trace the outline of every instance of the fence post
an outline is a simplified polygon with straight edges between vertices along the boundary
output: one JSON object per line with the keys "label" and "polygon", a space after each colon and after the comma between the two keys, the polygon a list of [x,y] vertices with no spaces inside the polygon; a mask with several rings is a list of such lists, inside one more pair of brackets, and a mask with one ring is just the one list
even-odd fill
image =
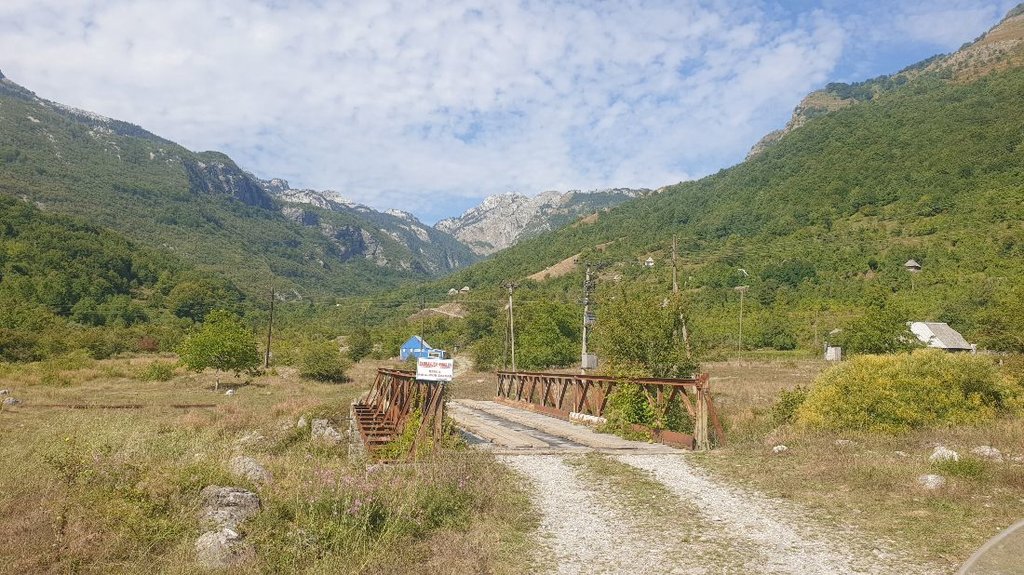
{"label": "fence post", "polygon": [[694,435],[695,448],[699,450],[708,450],[710,446],[708,435],[708,414],[707,403],[708,399],[705,386],[700,381],[695,388],[696,393],[695,410]]}

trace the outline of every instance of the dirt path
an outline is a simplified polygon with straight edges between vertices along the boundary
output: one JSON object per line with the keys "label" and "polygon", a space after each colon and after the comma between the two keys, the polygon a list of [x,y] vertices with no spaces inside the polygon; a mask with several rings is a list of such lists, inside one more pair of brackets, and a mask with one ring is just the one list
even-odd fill
{"label": "dirt path", "polygon": [[[478,401],[473,407],[506,417],[492,417],[483,425],[471,418],[465,418],[480,433],[493,433],[491,446],[501,461],[522,475],[529,485],[542,516],[541,541],[550,559],[550,572],[561,575],[579,573],[776,574],[785,575],[894,574],[921,575],[945,572],[941,569],[919,563],[853,529],[836,526],[793,503],[731,485],[690,465],[686,453],[640,443],[630,446],[578,426],[572,426],[570,443],[562,447],[548,440],[543,449],[525,440],[515,445],[500,444],[511,434],[521,441],[530,423],[542,427],[545,438],[562,434],[566,423],[534,414],[516,417],[514,429],[500,430],[511,415]],[[578,463],[587,451],[626,465],[641,480],[650,481],[668,494],[680,511],[668,517],[644,517],[645,508],[627,509],[618,503],[629,498],[620,484],[587,474]]]}

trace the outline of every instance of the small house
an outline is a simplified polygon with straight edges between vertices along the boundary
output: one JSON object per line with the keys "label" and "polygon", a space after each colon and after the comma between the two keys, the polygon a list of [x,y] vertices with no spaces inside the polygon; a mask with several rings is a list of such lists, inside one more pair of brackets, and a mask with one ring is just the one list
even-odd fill
{"label": "small house", "polygon": [[937,322],[909,322],[910,331],[923,343],[930,348],[941,349],[952,352],[974,352],[977,347],[967,342],[962,335],[945,323]]}
{"label": "small house", "polygon": [[921,271],[922,267],[915,259],[910,259],[904,264],[904,268],[909,272],[915,273]]}
{"label": "small house", "polygon": [[422,337],[415,335],[407,340],[400,348],[400,360],[406,360],[411,357],[422,358],[436,358],[443,359],[447,356],[444,350],[432,348]]}

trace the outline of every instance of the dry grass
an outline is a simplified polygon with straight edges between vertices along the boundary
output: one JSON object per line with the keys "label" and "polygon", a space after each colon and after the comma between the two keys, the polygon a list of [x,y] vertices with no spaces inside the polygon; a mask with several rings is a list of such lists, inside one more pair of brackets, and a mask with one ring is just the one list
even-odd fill
{"label": "dry grass", "polygon": [[[714,363],[704,367],[712,374],[714,395],[727,428],[728,446],[705,454],[695,454],[693,461],[723,478],[743,483],[772,495],[797,501],[842,524],[853,524],[923,560],[945,562],[952,571],[991,536],[1024,516],[1024,463],[1008,458],[1024,456],[1024,421],[1006,418],[985,426],[925,430],[899,435],[810,432],[787,425],[775,427],[768,413],[779,391],[810,384],[825,364],[815,361],[747,362]],[[965,464],[940,469],[927,461],[936,444],[949,446],[965,457]],[[970,457],[970,448],[991,444],[1008,456],[1001,464]],[[915,478],[926,473],[940,473],[948,479],[947,487],[928,492],[918,486]],[[777,456],[771,448],[780,443],[790,448]]]}
{"label": "dry grass", "polygon": [[[196,518],[199,489],[210,484],[237,485],[258,491],[264,511],[242,527],[249,541],[257,547],[257,561],[230,572],[271,573],[523,572],[512,558],[533,544],[529,536],[536,521],[520,485],[487,454],[457,451],[426,458],[413,465],[383,466],[368,474],[362,461],[349,460],[346,446],[329,447],[310,442],[308,432],[294,428],[299,415],[328,417],[341,429],[347,428],[348,404],[368,387],[379,362],[364,362],[352,368],[353,383],[334,385],[305,381],[287,366],[248,381],[221,377],[221,391],[214,392],[214,374],[192,374],[179,369],[169,382],[141,382],[135,377],[151,363],[175,358],[136,357],[97,362],[86,358],[24,366],[0,366],[0,384],[25,404],[0,411],[0,541],[4,541],[0,573],[197,573],[193,544],[200,531]],[[270,486],[259,486],[231,475],[226,462],[238,452],[258,459],[275,477]],[[103,409],[103,405],[141,405],[131,409]],[[212,407],[176,408],[176,404],[204,404]],[[235,395],[226,396],[223,389],[235,388]],[[57,405],[87,406],[75,410]]]}

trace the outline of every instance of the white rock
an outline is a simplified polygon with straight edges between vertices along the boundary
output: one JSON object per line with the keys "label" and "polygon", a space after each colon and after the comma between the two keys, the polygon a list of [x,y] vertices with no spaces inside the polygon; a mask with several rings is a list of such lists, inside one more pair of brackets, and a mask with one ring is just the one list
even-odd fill
{"label": "white rock", "polygon": [[939,444],[934,449],[933,453],[930,455],[929,460],[932,463],[936,463],[948,461],[952,461],[954,462],[959,461],[960,457],[957,452]]}
{"label": "white rock", "polygon": [[228,389],[225,393],[225,395],[230,396],[234,395],[235,394],[235,390],[233,389]]}
{"label": "white rock", "polygon": [[854,441],[846,439],[838,439],[833,443],[839,447],[846,447],[855,445]]}
{"label": "white rock", "polygon": [[14,406],[18,405],[22,403],[21,401],[13,397],[5,397],[3,400],[3,406]]}
{"label": "white rock", "polygon": [[230,470],[234,473],[256,483],[265,485],[271,483],[273,479],[272,474],[255,460],[255,459],[245,456],[240,455],[233,457],[230,461]]}
{"label": "white rock", "polygon": [[772,448],[772,452],[775,454],[780,454],[784,452],[788,451],[789,448],[785,445],[777,445]]}
{"label": "white rock", "polygon": [[236,529],[239,524],[258,513],[260,509],[260,499],[255,493],[241,488],[217,486],[212,485],[204,488],[200,494],[202,505],[200,513],[200,519],[203,524],[218,529]]}
{"label": "white rock", "polygon": [[893,452],[895,456],[902,457],[908,457],[909,455],[906,451],[897,450]]}
{"label": "white rock", "polygon": [[297,428],[306,428],[308,424],[307,418],[303,414],[298,420],[295,426]]}
{"label": "white rock", "polygon": [[0,389],[0,396],[8,396],[11,394],[10,390],[6,389]]}
{"label": "white rock", "polygon": [[315,440],[320,440],[332,444],[337,444],[342,442],[344,438],[330,423],[328,419],[313,419],[311,429],[311,438]]}
{"label": "white rock", "polygon": [[918,477],[917,481],[919,485],[926,489],[931,490],[942,488],[947,483],[943,476],[935,474],[926,474]]}
{"label": "white rock", "polygon": [[975,447],[971,451],[971,453],[985,459],[996,461],[1002,461],[1003,459],[1002,453],[997,449],[991,446],[985,445]]}
{"label": "white rock", "polygon": [[197,561],[202,566],[208,569],[221,569],[241,564],[255,557],[255,552],[252,546],[242,541],[242,537],[235,531],[229,528],[224,528],[217,531],[210,531],[203,534],[198,538],[195,544]]}

